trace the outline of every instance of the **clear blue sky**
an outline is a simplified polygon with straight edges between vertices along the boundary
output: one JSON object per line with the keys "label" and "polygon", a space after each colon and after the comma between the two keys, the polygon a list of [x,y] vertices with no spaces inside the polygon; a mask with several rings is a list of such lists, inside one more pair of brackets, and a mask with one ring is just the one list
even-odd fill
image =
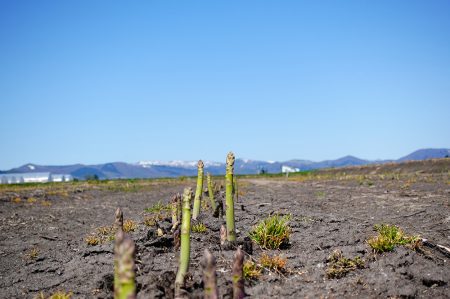
{"label": "clear blue sky", "polygon": [[141,160],[224,160],[227,152],[232,149],[238,157],[269,160],[305,159],[320,160],[351,154],[363,158],[397,158],[419,148],[430,147],[450,147],[450,1],[129,1],[3,1],[0,6],[0,169],[7,169],[30,162],[41,164],[99,163],[116,161],[135,162]]}

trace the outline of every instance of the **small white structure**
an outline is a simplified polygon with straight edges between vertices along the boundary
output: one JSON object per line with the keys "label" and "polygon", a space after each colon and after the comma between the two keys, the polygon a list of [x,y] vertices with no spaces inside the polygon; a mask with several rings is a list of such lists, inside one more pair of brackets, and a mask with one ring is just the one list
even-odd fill
{"label": "small white structure", "polygon": [[43,172],[39,173],[20,173],[0,174],[0,184],[7,184],[30,183],[36,183],[57,182],[63,182],[72,181],[73,177],[69,174],[52,174],[48,172]]}
{"label": "small white structure", "polygon": [[72,181],[73,179],[73,177],[69,174],[51,174],[50,177],[50,182],[63,182]]}
{"label": "small white structure", "polygon": [[291,167],[283,165],[282,164],[281,172],[284,173],[289,173],[298,172],[301,170],[298,168]]}

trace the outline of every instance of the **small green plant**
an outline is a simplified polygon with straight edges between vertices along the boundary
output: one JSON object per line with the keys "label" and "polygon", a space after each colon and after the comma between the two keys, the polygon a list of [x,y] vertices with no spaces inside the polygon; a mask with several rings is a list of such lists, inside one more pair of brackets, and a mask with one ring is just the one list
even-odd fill
{"label": "small green plant", "polygon": [[151,227],[156,226],[157,222],[157,219],[154,217],[148,217],[144,218],[144,225]]}
{"label": "small green plant", "polygon": [[33,260],[37,259],[37,258],[39,254],[39,249],[35,247],[34,247],[30,249],[25,255],[26,258],[30,260]]}
{"label": "small green plant", "polygon": [[32,204],[36,203],[37,201],[37,199],[33,197],[31,197],[27,199],[27,203]]}
{"label": "small green plant", "polygon": [[328,259],[329,265],[326,270],[326,274],[328,278],[340,278],[345,276],[349,272],[354,270],[359,269],[364,267],[364,261],[359,257],[352,259],[347,258],[343,256],[342,251],[338,250],[334,250]]}
{"label": "small green plant", "polygon": [[199,233],[205,233],[207,230],[207,226],[206,228],[205,224],[201,223],[197,223],[192,225],[192,232]]}
{"label": "small green plant", "polygon": [[42,200],[41,203],[42,206],[44,206],[48,207],[52,205],[50,201],[46,200]]}
{"label": "small green plant", "polygon": [[260,222],[250,231],[249,236],[253,240],[263,248],[266,249],[278,249],[283,246],[288,244],[291,231],[291,228],[289,227],[288,222],[291,218],[291,215],[282,216],[275,214],[265,219]]}
{"label": "small green plant", "polygon": [[248,281],[257,280],[261,275],[262,269],[255,263],[249,260],[248,260],[244,262],[243,267],[243,273],[244,279]]}
{"label": "small green plant", "polygon": [[316,197],[319,198],[325,198],[326,194],[324,191],[317,191],[315,194]]}
{"label": "small green plant", "polygon": [[12,202],[15,203],[21,203],[22,201],[23,200],[19,197],[16,197],[12,199]]}
{"label": "small green plant", "polygon": [[397,226],[393,225],[385,224],[375,225],[374,228],[379,234],[370,238],[367,242],[372,249],[377,253],[381,253],[394,250],[395,246],[404,245],[408,245],[414,248],[416,247],[419,240],[420,240],[418,236],[406,236],[402,229]]}

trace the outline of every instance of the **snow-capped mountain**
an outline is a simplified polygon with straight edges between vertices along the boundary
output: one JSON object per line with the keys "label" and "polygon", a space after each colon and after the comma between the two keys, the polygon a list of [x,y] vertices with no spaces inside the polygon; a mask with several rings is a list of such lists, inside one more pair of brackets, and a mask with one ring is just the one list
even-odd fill
{"label": "snow-capped mountain", "polygon": [[[197,176],[197,161],[185,161],[175,160],[166,162],[150,160],[145,160],[136,163],[132,163],[117,162],[93,165],[73,164],[75,165],[51,166],[39,165],[28,163],[20,167],[5,171],[0,171],[0,173],[29,173],[46,172],[62,174],[69,174],[78,179],[85,179],[86,177],[95,175],[101,179],[134,178],[151,178],[164,177]],[[329,160],[318,162],[306,160],[291,160],[282,162],[270,161],[263,161],[244,159],[236,159],[235,166],[235,174],[257,174],[262,172],[271,173],[279,173],[283,170],[306,170],[335,167],[363,165],[375,163],[394,162],[400,162],[410,160],[421,160],[433,158],[444,158],[450,156],[450,149],[421,149],[397,160],[385,160],[373,161],[360,159],[352,156],[348,156],[334,160]],[[205,173],[208,172],[214,175],[223,175],[225,172],[225,163],[210,161],[204,161],[205,167]]]}
{"label": "snow-capped mountain", "polygon": [[[184,161],[180,160],[164,161],[152,160],[154,161],[140,161],[136,163],[138,165],[145,168],[149,168],[153,166],[165,166],[171,167],[192,168],[197,168],[197,165],[198,161]],[[222,164],[218,162],[208,161],[203,161],[206,168],[207,167],[217,167],[222,165]]]}

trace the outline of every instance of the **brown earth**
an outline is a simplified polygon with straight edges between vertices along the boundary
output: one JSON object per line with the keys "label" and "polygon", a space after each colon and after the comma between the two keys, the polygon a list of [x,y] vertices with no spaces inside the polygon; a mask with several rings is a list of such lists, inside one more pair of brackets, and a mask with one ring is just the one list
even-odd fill
{"label": "brown earth", "polygon": [[[268,252],[286,257],[288,271],[282,275],[265,270],[258,281],[246,282],[246,291],[252,298],[294,298],[341,297],[378,298],[395,297],[450,298],[450,277],[449,256],[445,250],[440,250],[432,244],[450,247],[450,159],[321,171],[311,175],[301,175],[284,178],[243,178],[239,180],[239,200],[236,206],[236,223],[240,240],[247,235],[253,225],[271,213],[292,214],[290,244],[286,249]],[[169,198],[187,186],[195,187],[195,179],[178,180],[151,180],[93,183],[50,184],[29,186],[0,186],[0,298],[35,298],[41,291],[47,295],[59,290],[74,292],[72,298],[112,298],[113,242],[92,246],[86,245],[85,238],[99,227],[113,224],[115,208],[122,207],[126,219],[132,219],[140,225],[131,235],[137,246],[137,268],[138,298],[170,298],[173,293],[173,282],[177,269],[178,252],[174,250],[171,236],[154,237],[154,229],[142,223],[147,214],[143,210],[159,201],[168,202]],[[191,257],[188,289],[192,297],[201,297],[202,290],[200,261],[205,247],[217,258],[217,273],[220,296],[226,298],[230,297],[232,250],[221,250],[219,239],[220,221],[204,211],[202,220],[208,228],[206,233],[193,233],[191,237]],[[374,254],[366,241],[375,234],[374,225],[384,223],[399,225],[408,234],[417,235],[430,241],[415,250],[405,247],[396,247],[393,252]],[[340,249],[348,258],[361,257],[365,263],[364,268],[353,271],[339,279],[330,279],[326,277],[327,259],[334,249]],[[254,243],[252,257],[257,260],[263,251]],[[164,229],[170,228],[168,219],[158,223]]]}

